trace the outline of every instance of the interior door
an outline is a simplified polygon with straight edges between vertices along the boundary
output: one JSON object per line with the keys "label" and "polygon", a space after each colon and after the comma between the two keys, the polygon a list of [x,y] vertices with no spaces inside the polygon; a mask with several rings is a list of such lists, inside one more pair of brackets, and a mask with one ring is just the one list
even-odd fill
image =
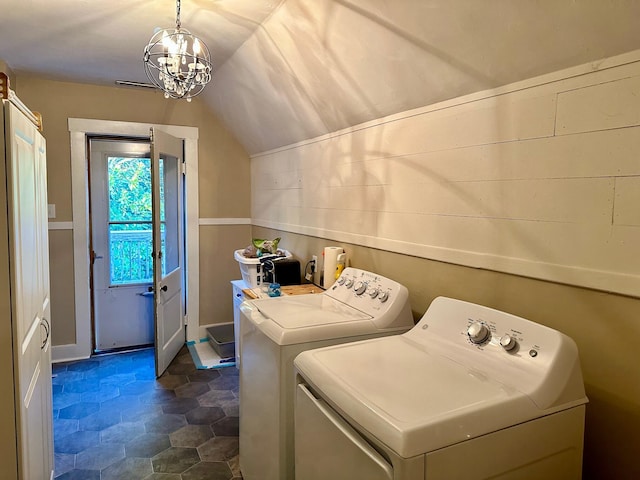
{"label": "interior door", "polygon": [[183,237],[182,207],[183,167],[183,144],[182,140],[152,128],[151,133],[152,208],[153,212],[154,306],[155,351],[156,375],[161,376],[185,342],[185,333],[183,283],[183,257],[182,253]]}
{"label": "interior door", "polygon": [[32,123],[12,105],[8,111],[9,132],[7,136],[8,148],[8,191],[10,206],[10,234],[12,277],[11,281],[14,347],[14,369],[16,381],[16,393],[20,479],[49,479],[52,475],[52,433],[50,342],[48,246],[45,153],[45,141]]}

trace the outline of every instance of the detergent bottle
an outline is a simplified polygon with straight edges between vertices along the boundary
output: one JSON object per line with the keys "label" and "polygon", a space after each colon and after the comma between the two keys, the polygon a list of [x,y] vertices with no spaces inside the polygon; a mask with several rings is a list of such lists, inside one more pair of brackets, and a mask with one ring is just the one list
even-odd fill
{"label": "detergent bottle", "polygon": [[337,256],[337,262],[335,274],[335,279],[338,279],[340,276],[345,267],[346,261],[346,253],[342,253]]}

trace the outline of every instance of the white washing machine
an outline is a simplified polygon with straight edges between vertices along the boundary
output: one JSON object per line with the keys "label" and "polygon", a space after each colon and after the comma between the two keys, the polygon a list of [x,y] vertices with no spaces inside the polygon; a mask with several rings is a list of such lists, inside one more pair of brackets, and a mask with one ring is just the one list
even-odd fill
{"label": "white washing machine", "polygon": [[585,406],[587,402],[576,344],[562,333],[513,315],[454,299],[440,297],[434,300],[418,325],[403,335],[329,347],[301,353],[295,360],[297,379],[295,422],[296,478],[300,480],[405,480],[514,479],[577,480],[581,477]]}
{"label": "white washing machine", "polygon": [[285,480],[294,478],[293,425],[293,409],[296,384],[292,361],[300,352],[314,348],[370,338],[404,333],[414,326],[406,288],[394,281],[373,273],[353,268],[346,268],[332,288],[319,294],[288,296],[246,301],[241,306],[240,418],[239,459],[244,480]]}

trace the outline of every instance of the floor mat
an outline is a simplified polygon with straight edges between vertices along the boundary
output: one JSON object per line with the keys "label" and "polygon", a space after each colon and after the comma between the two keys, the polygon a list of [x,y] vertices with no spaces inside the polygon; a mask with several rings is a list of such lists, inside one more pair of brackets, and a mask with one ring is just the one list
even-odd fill
{"label": "floor mat", "polygon": [[189,352],[190,352],[197,369],[201,369],[222,368],[231,366],[235,366],[235,357],[227,358],[221,358],[212,347],[206,338],[195,341],[186,342]]}

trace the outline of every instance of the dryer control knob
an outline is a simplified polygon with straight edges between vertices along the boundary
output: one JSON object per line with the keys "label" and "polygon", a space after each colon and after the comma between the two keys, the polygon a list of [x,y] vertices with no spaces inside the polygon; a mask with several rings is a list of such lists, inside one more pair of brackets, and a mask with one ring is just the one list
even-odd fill
{"label": "dryer control knob", "polygon": [[361,295],[366,291],[367,285],[366,283],[362,281],[359,281],[355,284],[354,289],[354,290],[357,295]]}
{"label": "dryer control knob", "polygon": [[347,279],[345,285],[347,288],[351,288],[352,287],[354,282],[353,279]]}
{"label": "dryer control knob", "polygon": [[386,302],[389,298],[389,291],[381,291],[378,296],[378,298],[382,304],[383,303]]}
{"label": "dryer control knob", "polygon": [[517,345],[517,342],[515,338],[508,334],[504,334],[500,339],[500,344],[502,348],[506,351],[510,351],[514,349]]}
{"label": "dryer control knob", "polygon": [[345,283],[346,279],[345,277],[341,276],[340,276],[338,280],[337,281],[337,282],[339,285],[343,285]]}
{"label": "dryer control knob", "polygon": [[379,293],[379,290],[376,288],[372,288],[374,289],[369,289],[368,293],[371,298],[373,299],[377,297]]}
{"label": "dryer control knob", "polygon": [[471,342],[475,344],[480,344],[487,340],[490,334],[490,332],[486,325],[479,322],[474,322],[468,327],[467,334]]}

